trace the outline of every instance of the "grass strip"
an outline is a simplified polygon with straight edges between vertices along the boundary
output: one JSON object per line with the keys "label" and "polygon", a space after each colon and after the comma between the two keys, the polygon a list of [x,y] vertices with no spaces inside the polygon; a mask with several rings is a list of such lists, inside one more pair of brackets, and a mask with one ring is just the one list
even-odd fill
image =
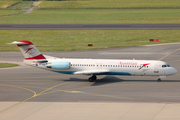
{"label": "grass strip", "polygon": [[23,10],[26,9],[24,10],[31,8],[33,4],[33,1],[23,1],[21,2],[20,2],[9,7],[6,9],[17,10]]}
{"label": "grass strip", "polygon": [[66,0],[68,1],[65,0],[61,1],[40,1],[40,4],[38,5],[38,9],[131,9],[133,8],[140,9],[155,8],[159,9],[166,8],[180,8],[180,1],[178,0],[173,0],[173,2],[170,0],[150,0],[152,1],[146,0],[110,0]]}
{"label": "grass strip", "polygon": [[[89,24],[98,23],[145,23],[180,23],[180,9],[129,9],[80,9],[71,9],[67,10],[61,9],[63,10],[35,10],[31,13],[27,14],[21,14],[12,16],[4,17],[1,18],[0,21],[1,24],[29,24],[80,24],[85,23]],[[0,12],[1,14],[1,9]]]}
{"label": "grass strip", "polygon": [[0,10],[0,17],[8,16],[20,14],[20,11],[18,10]]}
{"label": "grass strip", "polygon": [[5,9],[9,7],[22,1],[23,0],[0,0],[0,9]]}
{"label": "grass strip", "polygon": [[18,64],[6,63],[0,63],[0,68],[4,68],[11,67],[20,66]]}
{"label": "grass strip", "polygon": [[[0,51],[19,51],[18,47],[15,45],[8,45],[5,43],[10,43],[14,41],[23,40],[28,40],[32,42],[40,51],[59,51],[76,50],[80,50],[97,49],[115,47],[137,46],[141,45],[154,44],[165,43],[180,42],[180,38],[179,36],[180,30],[1,30],[0,33]],[[161,41],[157,42],[150,42],[149,39],[158,39]],[[89,47],[87,45],[89,44],[93,44],[93,46]]]}

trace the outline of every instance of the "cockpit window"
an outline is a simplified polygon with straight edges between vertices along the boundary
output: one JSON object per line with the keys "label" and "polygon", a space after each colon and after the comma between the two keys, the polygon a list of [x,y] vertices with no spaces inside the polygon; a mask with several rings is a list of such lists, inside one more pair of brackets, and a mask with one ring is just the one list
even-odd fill
{"label": "cockpit window", "polygon": [[169,66],[171,65],[167,64],[168,67],[171,67]]}
{"label": "cockpit window", "polygon": [[170,65],[168,64],[164,65],[162,65],[162,68],[166,67],[170,67]]}
{"label": "cockpit window", "polygon": [[162,65],[163,68],[167,66],[166,65]]}

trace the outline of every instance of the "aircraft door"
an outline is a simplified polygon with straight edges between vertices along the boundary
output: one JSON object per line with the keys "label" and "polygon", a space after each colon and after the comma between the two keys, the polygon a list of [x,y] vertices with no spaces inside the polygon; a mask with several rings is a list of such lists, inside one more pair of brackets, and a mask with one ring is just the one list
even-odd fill
{"label": "aircraft door", "polygon": [[156,64],[154,67],[154,73],[159,73],[159,66]]}

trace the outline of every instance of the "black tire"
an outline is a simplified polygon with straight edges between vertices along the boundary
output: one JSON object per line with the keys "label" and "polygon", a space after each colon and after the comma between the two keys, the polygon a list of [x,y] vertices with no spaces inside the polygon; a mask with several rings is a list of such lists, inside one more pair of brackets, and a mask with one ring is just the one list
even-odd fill
{"label": "black tire", "polygon": [[97,78],[94,74],[92,77],[93,80],[96,80]]}
{"label": "black tire", "polygon": [[93,80],[91,76],[89,79],[89,82],[93,82]]}
{"label": "black tire", "polygon": [[161,82],[161,79],[160,78],[156,81]]}

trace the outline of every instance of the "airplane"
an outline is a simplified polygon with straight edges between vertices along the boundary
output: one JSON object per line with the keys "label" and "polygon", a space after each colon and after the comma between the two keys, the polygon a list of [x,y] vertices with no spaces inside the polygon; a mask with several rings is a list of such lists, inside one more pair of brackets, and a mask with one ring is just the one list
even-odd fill
{"label": "airplane", "polygon": [[165,62],[156,60],[136,60],[134,59],[130,60],[112,59],[74,59],[60,58],[44,55],[34,46],[32,42],[25,40],[21,40],[19,41],[15,41],[7,44],[15,44],[18,46],[25,58],[23,62],[27,65],[52,71],[55,72],[64,74],[81,75],[91,75],[88,80],[91,82],[95,81],[97,79],[96,75],[114,75],[135,76],[157,76],[158,78],[157,82],[161,82],[161,78],[166,78],[166,76],[168,76],[173,75],[177,73],[177,70]]}

